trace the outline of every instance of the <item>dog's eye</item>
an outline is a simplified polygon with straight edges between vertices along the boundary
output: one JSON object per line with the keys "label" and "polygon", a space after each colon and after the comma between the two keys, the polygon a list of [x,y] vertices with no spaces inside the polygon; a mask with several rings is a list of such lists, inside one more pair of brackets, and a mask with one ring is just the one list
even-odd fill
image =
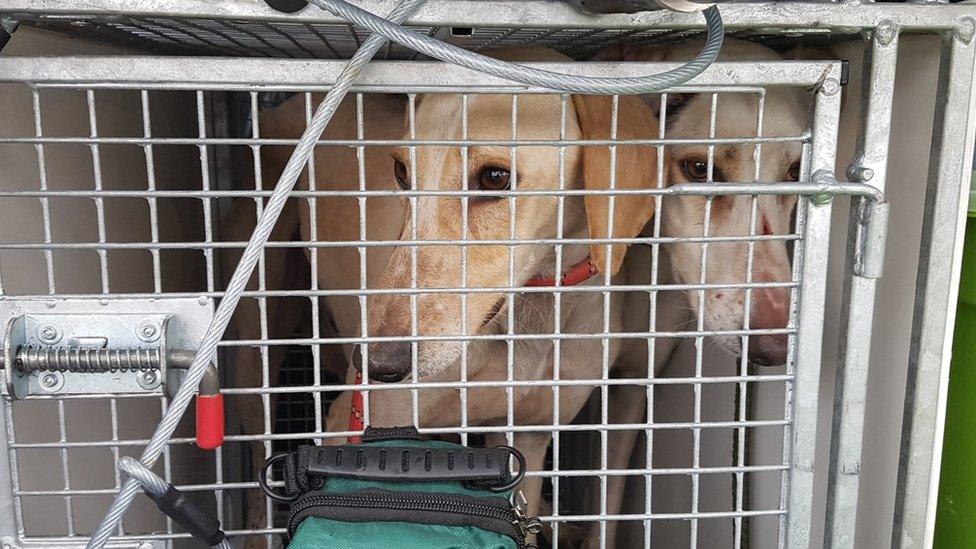
{"label": "dog's eye", "polygon": [[503,191],[509,189],[511,178],[511,174],[509,170],[500,167],[490,166],[485,168],[479,173],[477,178],[478,184],[480,190],[497,191]]}
{"label": "dog's eye", "polygon": [[409,190],[411,187],[408,174],[407,169],[404,163],[398,160],[395,160],[394,169],[394,174],[399,187],[403,190]]}
{"label": "dog's eye", "polygon": [[787,181],[799,181],[800,171],[800,162],[798,161],[792,164],[789,168],[787,172]]}
{"label": "dog's eye", "polygon": [[681,163],[681,168],[684,175],[689,181],[702,182],[706,181],[708,177],[708,166],[707,162],[699,159],[695,159],[691,160],[686,160]]}

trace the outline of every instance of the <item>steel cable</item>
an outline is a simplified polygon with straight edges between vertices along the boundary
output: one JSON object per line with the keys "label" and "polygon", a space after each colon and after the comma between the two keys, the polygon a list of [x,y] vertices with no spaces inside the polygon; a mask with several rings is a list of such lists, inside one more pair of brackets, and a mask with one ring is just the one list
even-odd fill
{"label": "steel cable", "polygon": [[724,39],[724,27],[717,6],[712,6],[703,11],[706,22],[707,36],[705,45],[697,56],[680,67],[658,74],[636,77],[591,77],[566,74],[529,67],[493,58],[463,49],[409,29],[364,10],[344,0],[308,0],[313,4],[351,22],[380,34],[392,41],[439,60],[509,80],[563,92],[586,94],[639,94],[656,93],[685,83],[702,72],[717,59]]}

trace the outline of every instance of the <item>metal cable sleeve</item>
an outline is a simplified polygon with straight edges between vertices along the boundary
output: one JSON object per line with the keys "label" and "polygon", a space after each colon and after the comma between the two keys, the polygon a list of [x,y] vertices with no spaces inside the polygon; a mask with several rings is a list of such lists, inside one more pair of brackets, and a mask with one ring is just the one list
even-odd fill
{"label": "metal cable sleeve", "polygon": [[[382,35],[374,34],[368,39],[347,64],[314,114],[282,173],[227,287],[195,357],[176,395],[156,429],[140,459],[145,466],[151,467],[159,457],[166,443],[171,437],[192,399],[209,364],[214,360],[216,349],[227,327],[273,228],[277,222],[288,197],[323,131],[354,81],[375,54],[387,41]],[[139,481],[130,478],[125,484],[87,544],[87,549],[102,549],[119,524],[139,489]],[[390,20],[400,22],[405,21],[423,5],[426,0],[402,0],[390,13]]]}
{"label": "metal cable sleeve", "polygon": [[[117,466],[119,470],[125,473],[132,479],[138,482],[145,491],[150,492],[156,496],[163,496],[169,488],[169,484],[138,461],[131,457],[125,456],[120,459]],[[224,539],[219,544],[212,546],[221,549],[234,549],[228,540]]]}

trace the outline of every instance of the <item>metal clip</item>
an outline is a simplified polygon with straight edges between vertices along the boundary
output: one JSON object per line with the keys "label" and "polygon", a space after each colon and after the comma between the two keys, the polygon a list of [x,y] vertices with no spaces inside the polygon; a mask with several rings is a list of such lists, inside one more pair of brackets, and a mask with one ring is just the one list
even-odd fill
{"label": "metal clip", "polygon": [[527,500],[521,490],[519,490],[512,494],[512,504],[514,513],[517,517],[514,523],[523,538],[529,534],[537,534],[542,531],[543,523],[536,517],[528,517],[525,511],[525,507],[527,504]]}

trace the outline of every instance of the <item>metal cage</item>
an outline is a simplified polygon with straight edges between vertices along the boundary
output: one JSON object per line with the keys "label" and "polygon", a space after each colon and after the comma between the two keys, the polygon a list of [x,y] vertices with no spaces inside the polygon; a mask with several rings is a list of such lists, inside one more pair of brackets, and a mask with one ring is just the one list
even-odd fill
{"label": "metal cage", "polygon": [[[421,59],[394,45],[369,66],[347,100],[351,135],[324,135],[288,207],[306,213],[300,230],[276,232],[244,301],[257,314],[222,341],[218,367],[229,418],[222,448],[198,450],[188,417],[155,470],[218,516],[234,543],[274,546],[281,517],[253,477],[257,464],[291,443],[343,440],[356,432],[326,428],[326,418],[350,391],[363,391],[367,423],[373,407],[403,395],[408,417],[425,435],[457,437],[470,444],[494,436],[516,445],[522,437],[550,446],[546,460],[526,477],[543,480],[541,515],[552,547],[588,536],[593,547],[607,547],[608,525],[616,529],[617,546],[650,546],[685,535],[691,546],[808,547],[822,535],[826,546],[854,547],[872,319],[886,233],[885,183],[899,36],[932,32],[944,36],[919,266],[893,543],[908,548],[931,536],[944,389],[960,248],[959,229],[971,166],[974,9],[969,6],[787,3],[723,5],[727,27],[736,34],[778,45],[863,34],[867,48],[857,154],[847,174],[835,175],[845,66],[839,61],[718,62],[687,86],[648,100],[662,116],[653,137],[618,137],[620,97],[614,97],[606,138],[570,137],[573,98]],[[365,34],[317,10],[283,15],[254,2],[154,2],[150,12],[130,2],[7,2],[0,10],[4,27],[31,26],[148,50],[155,55],[0,57],[0,112],[19,115],[28,125],[0,135],[18,183],[0,188],[0,198],[24,230],[0,238],[0,304],[5,338],[0,469],[0,535],[5,547],[76,547],[84,543],[124,479],[114,466],[122,456],[139,454],[180,378],[180,352],[194,350],[254,219],[298,134],[262,125],[263,114],[296,104],[301,128]],[[668,42],[701,32],[695,14],[584,15],[558,2],[431,2],[410,25],[474,50],[506,45],[545,45],[582,60],[620,41]],[[585,285],[536,288],[516,278],[518,250],[549,249],[555,273],[565,270],[570,248],[621,243],[647,252],[647,282],[619,284],[600,273]],[[566,162],[584,148],[618,149],[648,146],[658,154],[656,184],[634,192],[615,187],[613,166],[606,190],[578,190]],[[595,237],[564,234],[568,210],[588,198],[622,201],[648,195],[658,208],[653,222],[637,237]],[[508,236],[491,240],[475,235],[467,219],[482,197],[469,187],[469,151],[481,147],[506,152],[515,181],[495,195]],[[155,352],[153,366],[110,368],[94,374],[43,364],[27,371],[25,350],[73,347]],[[391,342],[410,343],[412,370],[405,383],[381,384],[342,379],[355,346]],[[564,333],[560,324],[534,331],[523,326],[519,307],[544,294],[560,320],[563,300],[599,295],[597,328]],[[832,198],[852,196],[841,314],[832,318],[826,309]],[[134,511],[112,542],[119,547],[185,546],[189,536],[164,517]],[[341,316],[351,310],[358,327],[369,326],[369,299],[385,295],[408,299],[408,334],[346,333]],[[767,96],[783,89],[802,94],[811,106],[798,133],[768,135]],[[409,189],[368,189],[370,151],[398,147],[409,161]],[[419,188],[417,157],[435,150],[457,151],[462,164],[457,189]],[[367,284],[370,253],[396,247],[410,250],[409,285],[390,288]],[[462,329],[422,335],[417,300],[434,295],[458,296]],[[707,103],[705,128],[691,138],[669,135],[667,98],[689,94]],[[750,327],[751,293],[772,287],[789,291],[789,322],[782,328]],[[433,95],[456,103],[457,136],[418,137],[417,106]],[[559,179],[554,189],[519,188],[520,151],[553,150]],[[461,351],[453,378],[424,379],[419,363],[420,343],[458,341]],[[459,283],[430,286],[417,271],[419,251],[459,249]],[[401,96],[406,128],[402,138],[375,137],[367,122],[374,97]],[[695,145],[706,151],[704,183],[672,183],[664,160],[671,150]],[[706,293],[742,292],[744,312],[736,328],[710,328],[704,324]],[[787,245],[792,266],[787,280],[754,280],[754,248],[766,241]],[[458,238],[434,238],[425,233],[419,203],[456,202],[462,227]],[[401,238],[371,238],[368,231],[388,220],[368,217],[368,203],[397,197],[408,215]],[[791,145],[800,151],[798,181],[762,179],[762,149]],[[674,65],[663,63],[538,63],[582,75],[641,75]],[[630,332],[611,328],[611,299],[640,295],[649,309],[646,328]],[[840,353],[829,441],[819,437],[823,354]],[[498,286],[470,286],[472,256],[487,246],[504,255],[507,272]],[[520,234],[524,204],[551,199],[557,204],[554,238]],[[788,337],[786,366],[759,369],[746,358],[749,340],[769,336]],[[553,100],[555,137],[521,136],[521,115],[537,96]],[[671,235],[661,224],[662,212],[682,198],[702,205],[696,234]],[[737,246],[746,250],[748,266],[740,281],[715,281],[707,253]],[[699,280],[661,282],[665,256],[680,245],[696,249]],[[615,376],[611,346],[644,341],[648,373],[634,377]],[[481,137],[468,112],[484,97],[507,98],[498,123],[508,135]],[[502,296],[496,330],[468,332],[468,301],[485,294]],[[753,172],[737,178],[717,177],[716,156],[728,145],[755,151]],[[729,97],[745,98],[758,114],[739,134],[722,134],[717,121]],[[656,323],[660,298],[678,293],[691,299],[692,323],[661,328]],[[504,343],[501,378],[470,379],[468,367],[488,343]],[[599,364],[576,378],[559,375],[575,343],[599,342]],[[341,190],[316,185],[337,150],[346,150],[357,179]],[[654,371],[654,347],[665,340],[689,341],[686,369]],[[516,347],[550,345],[551,376],[526,378]],[[759,201],[796,199],[795,214],[785,230],[765,230]],[[715,235],[725,199],[748,202],[747,231]],[[350,212],[353,238],[331,237],[316,212],[339,202]],[[648,400],[637,421],[613,421],[617,390],[630,388]],[[543,394],[552,401],[549,421],[519,422],[520,394]],[[744,350],[728,369],[712,365],[708,346],[724,336]],[[612,437],[625,432],[642,439],[636,451],[614,467]],[[561,418],[561,394],[587,388],[589,401],[569,420]],[[458,410],[456,423],[423,408],[423,400],[446,394]],[[491,391],[505,400],[498,418],[468,409]],[[353,287],[328,287],[326,269],[337,266],[356,275]],[[773,414],[751,407],[752,393],[762,389],[777,402]],[[840,349],[824,348],[824,324],[840,323]],[[658,448],[687,446],[689,457],[672,463]],[[776,459],[753,455],[756,440],[772,441]],[[631,496],[618,506],[611,486],[621,477]],[[268,276],[270,265],[303,265],[278,278]],[[384,1],[368,3],[379,14],[393,6]],[[814,497],[826,479],[826,499]],[[829,445],[828,464],[816,457]]]}

